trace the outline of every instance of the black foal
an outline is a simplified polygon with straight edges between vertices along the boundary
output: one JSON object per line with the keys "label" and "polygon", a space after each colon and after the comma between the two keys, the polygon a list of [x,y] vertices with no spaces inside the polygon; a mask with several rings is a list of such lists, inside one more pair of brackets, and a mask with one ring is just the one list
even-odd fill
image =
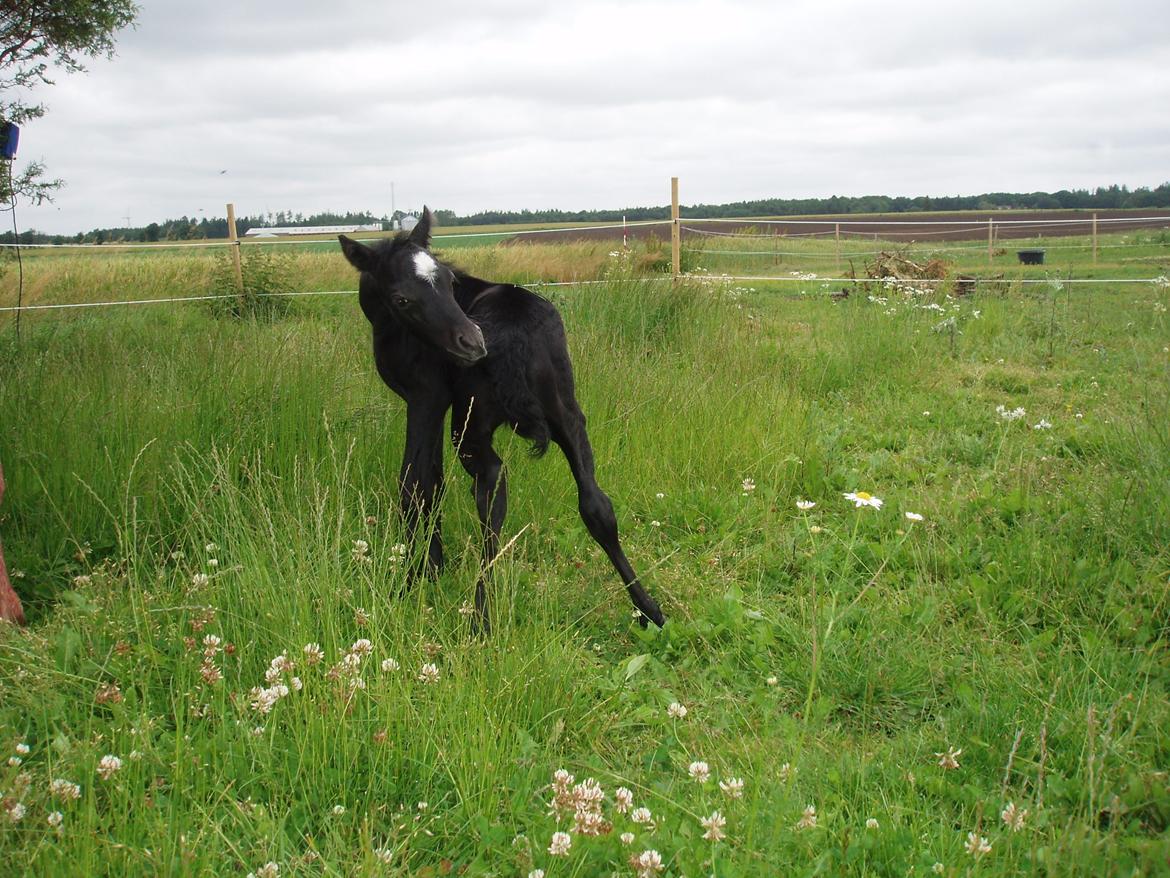
{"label": "black foal", "polygon": [[[473,493],[482,527],[484,571],[496,555],[508,501],[502,461],[492,447],[493,432],[504,423],[532,442],[533,456],[541,456],[553,440],[565,454],[577,485],[580,514],[590,534],[606,552],[643,619],[662,626],[665,620],[659,606],[641,585],[620,545],[613,505],[595,480],[593,455],[582,412],[575,398],[573,375],[561,318],[551,303],[528,290],[509,284],[495,284],[463,273],[435,259],[429,251],[431,215],[426,209],[413,231],[367,247],[343,235],[338,238],[347,260],[360,271],[359,302],[372,327],[375,365],[382,379],[407,404],[407,433],[400,482],[400,499],[409,538],[415,538],[421,525],[430,533],[427,558],[432,569],[442,567],[442,552],[438,505],[443,465],[442,433],[447,411],[452,410],[452,437],[461,464],[473,478]],[[483,574],[476,584],[475,605],[480,625],[489,627]]]}

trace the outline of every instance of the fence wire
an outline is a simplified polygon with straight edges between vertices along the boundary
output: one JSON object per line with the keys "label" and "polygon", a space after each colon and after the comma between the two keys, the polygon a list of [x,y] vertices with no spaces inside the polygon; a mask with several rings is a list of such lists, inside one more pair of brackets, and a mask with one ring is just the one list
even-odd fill
{"label": "fence wire", "polygon": [[[737,239],[772,243],[777,248],[780,241],[805,240],[822,244],[844,239],[846,246],[876,237],[879,232],[842,228],[836,226],[895,228],[889,234],[927,236],[984,233],[989,225],[968,219],[870,220],[694,218],[678,225],[681,232],[707,239]],[[985,244],[901,248],[892,240],[889,248],[817,253],[790,249],[750,250],[683,248],[687,253],[703,255],[820,259],[833,260],[880,255],[894,248],[907,253],[982,252]],[[641,228],[672,225],[673,220],[650,220],[559,228],[488,232],[452,232],[433,235],[433,241],[481,238],[506,238],[605,232],[612,235]],[[213,248],[231,246],[230,240],[216,241],[172,241],[153,243],[63,244],[0,244],[0,248],[99,253]],[[229,293],[85,302],[0,306],[0,313],[65,310],[238,299],[239,293]],[[853,284],[866,281],[881,283],[881,279],[841,277],[824,278],[805,275],[716,275],[689,273],[682,276],[690,280],[791,284],[796,283]],[[1058,280],[1023,278],[975,278],[976,283],[996,282],[1026,286],[1060,284],[1078,285],[1147,284],[1167,286],[1166,278],[1075,278]],[[1011,220],[990,218],[991,225],[1018,231],[1044,229],[1066,231],[1079,225],[1091,230],[1092,217]],[[1123,225],[1135,226],[1132,231],[1157,230],[1149,223],[1161,223],[1170,228],[1170,217],[1163,216],[1097,218],[1096,225],[1117,232]],[[829,229],[782,233],[723,231],[699,227],[694,223],[748,226],[779,227],[835,226]],[[243,239],[247,246],[300,245],[337,245],[334,237],[323,239]],[[257,297],[298,297],[356,295],[356,290],[268,292]],[[602,281],[533,282],[526,286],[541,288],[584,286],[606,283]],[[1121,250],[1152,245],[1147,242],[1099,242],[1098,249]],[[1092,242],[1060,244],[1045,241],[1045,249],[1092,249]],[[1014,238],[995,242],[1000,247],[1025,244],[1028,239]],[[928,285],[945,282],[938,280],[903,282]],[[672,278],[655,278],[651,281],[668,281]],[[372,242],[379,237],[358,238]]]}

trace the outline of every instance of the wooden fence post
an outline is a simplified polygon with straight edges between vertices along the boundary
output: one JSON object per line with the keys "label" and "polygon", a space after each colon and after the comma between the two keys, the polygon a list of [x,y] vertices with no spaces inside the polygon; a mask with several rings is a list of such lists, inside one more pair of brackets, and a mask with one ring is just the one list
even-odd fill
{"label": "wooden fence post", "polygon": [[681,239],[679,197],[679,177],[671,177],[671,196],[672,200],[671,211],[672,224],[671,229],[672,253],[672,276],[676,281],[681,275]]}
{"label": "wooden fence post", "polygon": [[988,261],[989,265],[993,263],[994,226],[994,222],[992,218],[989,217],[988,222]]}
{"label": "wooden fence post", "polygon": [[227,215],[228,235],[230,243],[237,290],[242,298],[244,294],[244,289],[240,248],[240,242],[237,235],[234,203],[226,204]]}
{"label": "wooden fence post", "polygon": [[1095,211],[1092,215],[1092,262],[1095,267],[1098,262],[1098,215]]}
{"label": "wooden fence post", "polygon": [[841,266],[840,232],[840,224],[838,221],[835,225],[835,259],[836,271],[840,276]]}

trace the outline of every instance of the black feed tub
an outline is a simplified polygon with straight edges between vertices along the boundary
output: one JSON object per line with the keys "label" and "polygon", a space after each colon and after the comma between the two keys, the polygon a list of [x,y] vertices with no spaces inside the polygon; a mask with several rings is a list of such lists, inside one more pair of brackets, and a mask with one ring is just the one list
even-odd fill
{"label": "black feed tub", "polygon": [[1043,249],[1026,249],[1017,251],[1019,262],[1026,265],[1037,265],[1044,264],[1046,251]]}

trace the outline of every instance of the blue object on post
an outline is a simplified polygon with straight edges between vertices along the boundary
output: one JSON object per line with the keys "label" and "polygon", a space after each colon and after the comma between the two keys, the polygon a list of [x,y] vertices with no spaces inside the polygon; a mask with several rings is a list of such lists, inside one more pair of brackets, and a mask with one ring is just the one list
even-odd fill
{"label": "blue object on post", "polygon": [[12,123],[4,121],[0,121],[0,158],[8,160],[15,158],[19,139],[19,127]]}

